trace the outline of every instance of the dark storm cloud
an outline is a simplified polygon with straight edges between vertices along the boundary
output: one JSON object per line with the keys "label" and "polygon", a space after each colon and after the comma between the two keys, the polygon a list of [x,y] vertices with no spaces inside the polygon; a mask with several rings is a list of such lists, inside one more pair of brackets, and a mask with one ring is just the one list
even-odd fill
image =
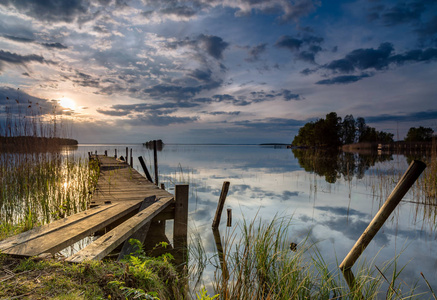
{"label": "dark storm cloud", "polygon": [[383,43],[376,49],[371,48],[365,49],[358,49],[354,50],[348,54],[343,59],[335,60],[328,64],[324,66],[327,69],[334,71],[343,73],[347,73],[351,72],[355,70],[366,70],[372,68],[379,70],[387,68],[390,62],[389,58],[394,49],[392,43]]}
{"label": "dark storm cloud", "polygon": [[249,62],[254,62],[259,60],[260,55],[266,51],[267,45],[266,43],[263,43],[256,46],[251,47],[248,51],[248,53],[249,57],[245,60]]}
{"label": "dark storm cloud", "polygon": [[72,112],[65,112],[62,108],[58,106],[55,108],[57,102],[32,96],[22,90],[4,86],[0,88],[0,115],[4,110],[1,106],[8,106],[11,110],[12,113],[18,113],[19,110],[21,115],[22,114],[26,115],[28,113],[32,115],[52,115],[55,110],[55,114],[69,114]]}
{"label": "dark storm cloud", "polygon": [[[419,49],[413,50],[400,54],[393,54],[394,48],[391,43],[383,43],[376,49],[372,48],[362,49],[357,49],[347,54],[344,58],[333,61],[320,67],[322,69],[326,69],[331,71],[334,73],[350,73],[373,69],[377,71],[381,71],[387,69],[391,66],[400,66],[406,63],[428,62],[437,60],[437,48]],[[318,81],[317,84],[343,84],[352,83],[374,75],[370,73],[363,73],[359,75],[353,75],[337,76],[333,78]],[[300,72],[305,75],[307,75],[317,71],[317,69],[306,69]]]}
{"label": "dark storm cloud", "polygon": [[275,44],[276,47],[283,48],[287,49],[294,53],[295,53],[295,58],[301,60],[306,61],[310,63],[315,63],[315,58],[316,54],[323,50],[319,45],[324,41],[323,38],[311,35],[306,36],[302,38],[297,38],[285,35],[279,38]]}
{"label": "dark storm cloud", "polygon": [[2,35],[2,37],[3,37],[10,40],[18,42],[27,43],[32,43],[36,40],[30,38],[20,37],[8,35]]}
{"label": "dark storm cloud", "polygon": [[217,59],[222,59],[224,50],[230,45],[226,42],[224,42],[222,38],[217,36],[207,35],[201,34],[198,39],[202,48],[204,48],[204,49],[208,54]]}
{"label": "dark storm cloud", "polygon": [[29,55],[21,55],[16,53],[12,53],[8,51],[6,51],[0,50],[0,71],[3,71],[5,62],[7,64],[21,65],[25,66],[29,63],[33,62],[44,63],[54,64],[54,62],[47,60],[45,60],[43,56],[33,54]]}
{"label": "dark storm cloud", "polygon": [[18,10],[41,21],[54,22],[66,22],[71,23],[79,17],[88,13],[88,9],[90,5],[90,2],[86,0],[71,0],[67,1],[49,0],[37,0],[33,1],[23,0],[5,0],[2,5],[10,7],[13,6]]}
{"label": "dark storm cloud", "polygon": [[184,102],[163,102],[165,103],[152,104],[146,103],[123,105],[114,105],[107,109],[98,109],[97,111],[102,114],[114,116],[125,116],[134,113],[146,113],[156,115],[162,115],[169,114],[175,112],[179,109],[186,108],[194,108],[200,105],[196,103]]}
{"label": "dark storm cloud", "polygon": [[68,49],[68,47],[60,43],[56,42],[57,43],[42,43],[41,45],[47,48],[52,49]]}
{"label": "dark storm cloud", "polygon": [[417,23],[421,21],[421,18],[424,12],[428,11],[432,11],[433,5],[435,8],[436,2],[432,0],[413,0],[415,1],[403,2],[399,2],[392,6],[384,5],[378,5],[374,6],[370,9],[369,20],[373,21],[378,20],[382,22],[386,26],[394,26],[407,23]]}
{"label": "dark storm cloud", "polygon": [[180,17],[187,17],[185,18],[191,17],[197,14],[198,11],[196,9],[186,6],[178,6],[174,7],[168,7],[160,10],[159,12],[164,15],[174,15]]}
{"label": "dark storm cloud", "polygon": [[316,83],[316,84],[323,85],[344,84],[346,84],[355,82],[367,77],[371,77],[370,76],[369,74],[363,74],[361,75],[356,75],[358,76],[351,75],[347,75],[334,77],[330,79],[321,80],[317,82]]}
{"label": "dark storm cloud", "polygon": [[365,118],[367,123],[377,123],[390,121],[393,122],[393,121],[400,122],[415,122],[429,120],[437,120],[437,110],[429,110],[427,111],[415,112],[406,114],[404,115],[389,115],[385,114],[381,115],[366,117]]}
{"label": "dark storm cloud", "polygon": [[197,117],[185,117],[169,116],[167,115],[163,116],[150,114],[152,115],[143,115],[131,117],[127,120],[123,120],[123,124],[127,123],[134,126],[158,126],[162,127],[174,124],[179,124],[192,123],[197,121]]}
{"label": "dark storm cloud", "polygon": [[[4,35],[1,37],[3,37],[10,40],[23,43],[34,43],[38,44],[35,39],[28,38],[22,37],[13,36],[9,35]],[[50,48],[63,49],[67,49],[68,47],[60,43],[56,42],[57,43],[40,43],[40,45],[50,49]]]}

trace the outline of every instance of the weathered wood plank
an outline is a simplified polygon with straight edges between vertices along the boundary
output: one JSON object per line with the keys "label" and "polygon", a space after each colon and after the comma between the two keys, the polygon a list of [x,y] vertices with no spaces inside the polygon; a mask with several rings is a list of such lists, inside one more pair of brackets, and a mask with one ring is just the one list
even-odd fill
{"label": "weathered wood plank", "polygon": [[[148,231],[150,227],[151,221],[149,221],[142,227],[128,238],[126,240],[123,245],[123,247],[119,254],[118,259],[119,260],[123,259],[126,255],[129,255],[136,252],[138,249],[138,247],[129,243],[130,238],[131,239],[135,239],[142,243],[144,243],[144,241],[147,235]],[[142,203],[140,208],[139,211],[141,211],[152,205],[156,200],[156,196],[150,196],[152,197],[147,197]]]}
{"label": "weathered wood plank", "polygon": [[108,205],[104,205],[96,207],[90,209],[73,215],[53,222],[30,230],[11,237],[4,240],[0,241],[0,250],[4,251],[10,248],[31,240],[40,236],[43,236],[51,232],[59,230],[80,221],[95,215],[115,206],[117,204],[112,204]]}
{"label": "weathered wood plank", "polygon": [[87,260],[97,260],[101,259],[113,250],[146,223],[151,221],[158,213],[173,202],[173,197],[169,197],[167,198],[162,198],[147,208],[107,233],[83,249],[67,259],[70,262],[81,262]]}
{"label": "weathered wood plank", "polygon": [[80,220],[73,225],[64,227],[59,230],[52,231],[42,236],[37,236],[37,237],[19,245],[9,248],[3,252],[11,255],[34,256],[43,253],[51,253],[53,254],[61,250],[100,229],[105,227],[118,219],[131,212],[138,209],[141,203],[138,201],[127,201],[118,203],[110,208],[101,212],[101,213],[93,215],[93,217]]}

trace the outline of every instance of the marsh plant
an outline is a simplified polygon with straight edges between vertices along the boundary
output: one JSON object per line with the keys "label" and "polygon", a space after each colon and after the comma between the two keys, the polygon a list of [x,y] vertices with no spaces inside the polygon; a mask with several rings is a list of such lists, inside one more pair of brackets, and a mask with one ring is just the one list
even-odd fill
{"label": "marsh plant", "polygon": [[249,223],[244,221],[232,230],[227,230],[223,242],[223,251],[218,251],[215,276],[213,282],[213,294],[218,294],[218,299],[378,299],[382,298],[393,299],[413,299],[433,296],[432,289],[427,293],[417,294],[414,286],[409,286],[399,278],[403,268],[397,265],[398,255],[391,261],[377,266],[375,260],[369,261],[358,261],[352,270],[355,274],[355,285],[351,289],[347,284],[343,275],[338,266],[339,262],[326,262],[314,242],[305,240],[298,244],[290,243],[291,219],[275,217],[271,222],[264,222],[260,219],[255,219]]}
{"label": "marsh plant", "polygon": [[49,223],[54,220],[67,216],[86,209],[94,186],[98,176],[98,168],[93,163],[89,164],[87,159],[62,154],[58,152],[36,153],[7,153],[0,153],[1,166],[0,171],[0,217],[2,221],[0,227],[0,238],[18,231],[24,231],[39,225]]}

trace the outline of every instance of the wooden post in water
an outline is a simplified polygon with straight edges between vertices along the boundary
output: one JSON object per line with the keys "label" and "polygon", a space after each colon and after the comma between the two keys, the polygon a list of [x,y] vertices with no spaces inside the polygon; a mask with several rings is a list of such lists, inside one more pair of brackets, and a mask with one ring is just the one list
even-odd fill
{"label": "wooden post in water", "polygon": [[223,247],[222,246],[220,233],[218,228],[213,228],[212,230],[216,246],[220,264],[222,271],[222,276],[223,276],[225,280],[229,279],[229,273],[227,267],[226,261],[224,255]]}
{"label": "wooden post in water", "polygon": [[153,140],[154,160],[155,177],[155,185],[158,186],[158,169],[157,152],[157,141],[155,140]]}
{"label": "wooden post in water", "polygon": [[232,227],[232,209],[229,209],[228,207],[227,212],[227,227]]}
{"label": "wooden post in water", "polygon": [[187,261],[187,240],[188,218],[188,207],[189,189],[189,185],[175,185],[175,203],[174,220],[173,235],[175,254],[175,260],[180,260],[176,262],[179,265],[185,265]]}
{"label": "wooden post in water", "polygon": [[147,179],[151,182],[153,183],[153,181],[147,168],[143,158],[144,157],[140,156],[138,158],[145,174]]}
{"label": "wooden post in water", "polygon": [[426,167],[426,164],[420,161],[414,160],[402,177],[386,201],[375,216],[366,229],[357,241],[349,253],[340,265],[342,271],[350,269],[385,222],[391,213],[396,207]]}
{"label": "wooden post in water", "polygon": [[128,159],[129,152],[128,154],[128,147],[126,147],[126,152],[125,161],[128,165],[129,160]]}
{"label": "wooden post in water", "polygon": [[219,227],[221,216],[224,205],[227,195],[229,188],[230,182],[226,181],[225,181],[222,188],[221,193],[216,211],[216,213],[212,224],[212,228],[214,229]]}
{"label": "wooden post in water", "polygon": [[107,156],[107,150],[104,151],[105,156]]}
{"label": "wooden post in water", "polygon": [[130,165],[132,169],[133,167],[133,157],[132,152],[133,154],[132,149],[131,147],[130,152]]}
{"label": "wooden post in water", "polygon": [[117,158],[117,149],[115,149],[115,153],[114,157]]}

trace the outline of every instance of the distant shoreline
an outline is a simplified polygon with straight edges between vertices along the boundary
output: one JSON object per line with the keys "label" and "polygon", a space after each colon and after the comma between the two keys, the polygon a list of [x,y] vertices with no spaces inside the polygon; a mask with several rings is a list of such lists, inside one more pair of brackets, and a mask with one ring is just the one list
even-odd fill
{"label": "distant shoreline", "polygon": [[42,137],[27,136],[7,137],[0,136],[0,144],[3,146],[12,146],[10,147],[19,146],[17,147],[24,146],[47,146],[45,147],[60,146],[72,145],[74,146],[78,145],[78,141],[74,139],[64,138]]}

